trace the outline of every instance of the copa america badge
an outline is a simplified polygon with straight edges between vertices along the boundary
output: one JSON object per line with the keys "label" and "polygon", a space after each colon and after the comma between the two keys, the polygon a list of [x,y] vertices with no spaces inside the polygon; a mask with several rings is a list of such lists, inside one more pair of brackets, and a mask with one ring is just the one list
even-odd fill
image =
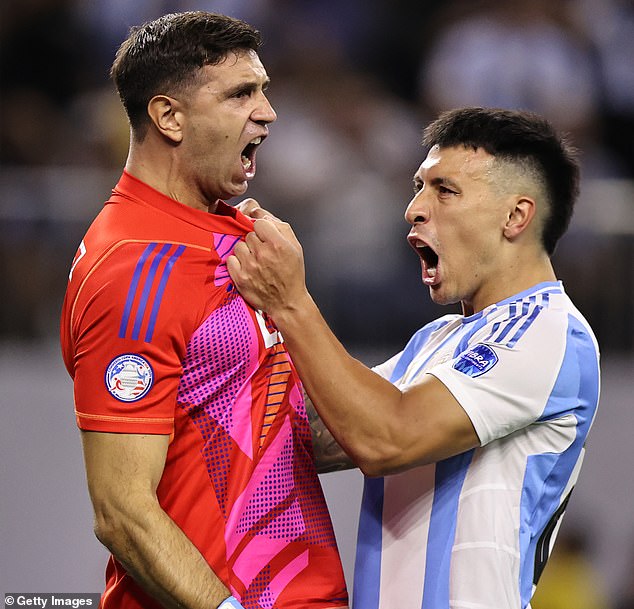
{"label": "copa america badge", "polygon": [[120,355],[112,360],[108,366],[105,375],[105,383],[108,390],[116,399],[125,402],[137,401],[147,394],[152,386],[154,377],[152,368],[146,359],[138,355],[129,353]]}
{"label": "copa america badge", "polygon": [[479,343],[471,349],[463,353],[453,366],[457,370],[473,378],[480,376],[487,372],[497,364],[498,360],[498,356],[492,348],[483,343]]}

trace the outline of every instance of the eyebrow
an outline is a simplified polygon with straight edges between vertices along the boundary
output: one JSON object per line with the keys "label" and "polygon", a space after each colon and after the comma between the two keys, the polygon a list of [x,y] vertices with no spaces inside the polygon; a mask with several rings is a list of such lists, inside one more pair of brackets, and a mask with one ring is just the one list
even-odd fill
{"label": "eyebrow", "polygon": [[[459,190],[459,185],[450,178],[442,177],[435,177],[428,182],[430,186],[446,186],[446,187]],[[423,179],[418,176],[414,176],[413,180],[414,186],[420,190],[425,183]]]}
{"label": "eyebrow", "polygon": [[[225,92],[226,97],[230,97],[241,92],[253,92],[260,88],[260,83],[256,81],[247,81],[240,83]],[[269,87],[270,83],[270,78],[267,78],[261,85],[262,90],[265,91]]]}

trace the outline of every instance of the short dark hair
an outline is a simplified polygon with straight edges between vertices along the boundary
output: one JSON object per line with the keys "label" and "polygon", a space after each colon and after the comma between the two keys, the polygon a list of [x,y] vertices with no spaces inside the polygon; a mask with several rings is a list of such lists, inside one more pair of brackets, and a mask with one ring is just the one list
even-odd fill
{"label": "short dark hair", "polygon": [[567,141],[566,137],[558,134],[550,123],[542,117],[531,112],[489,108],[473,107],[445,111],[423,131],[423,145],[428,148],[437,145],[442,148],[460,146],[476,149],[480,148],[498,159],[516,164],[537,173],[545,187],[549,212],[543,225],[542,242],[547,254],[552,255],[557,243],[568,227],[579,192],[579,165],[576,159],[577,152]]}
{"label": "short dark hair", "polygon": [[162,93],[169,94],[193,83],[201,67],[220,63],[229,53],[252,50],[257,51],[261,44],[261,35],[254,27],[240,20],[226,16],[202,11],[189,11],[165,15],[153,21],[131,28],[128,38],[119,47],[110,72],[133,129],[137,129],[148,122],[147,105],[153,96]]}

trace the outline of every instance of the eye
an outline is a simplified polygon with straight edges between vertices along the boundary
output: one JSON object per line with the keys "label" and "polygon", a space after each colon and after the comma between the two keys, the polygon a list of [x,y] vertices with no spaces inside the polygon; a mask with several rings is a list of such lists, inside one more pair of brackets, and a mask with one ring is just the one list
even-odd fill
{"label": "eye", "polygon": [[414,195],[415,195],[423,189],[424,184],[422,181],[418,180],[414,180],[413,183],[413,191]]}
{"label": "eye", "polygon": [[455,191],[441,184],[441,185],[438,186],[438,191],[440,194],[447,195],[453,195],[457,194]]}

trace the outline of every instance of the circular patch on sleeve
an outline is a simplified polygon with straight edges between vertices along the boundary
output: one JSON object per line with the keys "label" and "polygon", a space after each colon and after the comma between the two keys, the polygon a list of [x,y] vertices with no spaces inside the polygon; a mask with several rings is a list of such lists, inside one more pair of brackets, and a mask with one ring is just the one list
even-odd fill
{"label": "circular patch on sleeve", "polygon": [[482,375],[487,372],[498,362],[498,358],[494,350],[490,347],[482,343],[476,345],[471,349],[461,354],[458,360],[454,363],[453,368],[471,377],[477,377]]}
{"label": "circular patch on sleeve", "polygon": [[147,360],[140,355],[128,353],[120,355],[112,360],[106,369],[105,378],[106,387],[112,396],[123,402],[134,402],[146,395],[152,386],[154,378],[153,369]]}

